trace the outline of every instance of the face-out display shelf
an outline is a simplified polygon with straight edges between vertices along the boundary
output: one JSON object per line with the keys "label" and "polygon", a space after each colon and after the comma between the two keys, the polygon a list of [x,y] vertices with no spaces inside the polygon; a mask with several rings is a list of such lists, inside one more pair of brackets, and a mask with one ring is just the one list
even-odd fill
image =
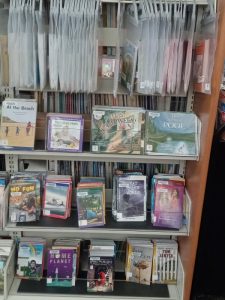
{"label": "face-out display shelf", "polygon": [[[190,225],[191,200],[187,192],[185,193],[184,208],[184,219],[183,226],[179,229],[156,227],[151,224],[151,217],[149,209],[147,212],[147,220],[143,222],[118,222],[113,219],[111,208],[106,208],[106,222],[105,226],[101,227],[84,228],[80,229],[78,226],[78,216],[76,207],[71,209],[71,217],[65,220],[41,216],[40,220],[33,222],[13,223],[8,220],[8,208],[9,188],[7,188],[4,195],[5,199],[5,211],[3,221],[3,226],[6,232],[27,232],[59,234],[67,234],[82,238],[90,238],[94,236],[100,238],[104,238],[110,235],[110,238],[115,239],[125,239],[128,237],[144,237],[163,236],[167,237],[174,236],[189,236]],[[111,203],[112,195],[112,189],[106,189],[106,203],[107,207]]]}

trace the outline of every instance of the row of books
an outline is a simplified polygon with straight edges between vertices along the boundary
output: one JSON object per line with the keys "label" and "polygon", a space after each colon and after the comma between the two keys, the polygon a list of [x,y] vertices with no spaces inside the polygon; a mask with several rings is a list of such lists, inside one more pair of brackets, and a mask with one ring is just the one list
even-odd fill
{"label": "row of books", "polygon": [[[70,239],[62,238],[54,240],[52,246],[47,246],[46,240],[41,238],[23,238],[20,239],[18,247],[18,253],[16,275],[21,278],[26,279],[33,279],[40,280],[46,276],[46,285],[52,287],[71,287],[76,285],[76,279],[79,279],[81,268],[81,256],[83,254],[81,248],[81,240],[77,239]],[[177,270],[178,246],[176,241],[167,239],[149,240],[129,238],[127,241],[125,265],[125,281],[148,285],[152,283],[167,284],[176,284],[177,278]],[[108,240],[92,239],[89,244],[87,274],[87,292],[110,292],[114,291],[116,246],[114,241]],[[86,258],[82,256],[82,260]]]}
{"label": "row of books", "polygon": [[[43,208],[43,216],[55,218],[65,219],[69,218],[71,214],[72,200],[72,181],[70,176],[56,175],[48,175],[44,181],[40,174],[26,174],[23,173],[12,176],[9,188],[9,218],[10,222],[33,222],[39,220]],[[114,181],[112,201],[112,215],[117,222],[145,222],[147,219],[147,177],[139,171],[123,170],[116,170]],[[185,182],[183,178],[177,175],[171,175],[161,174],[153,177],[152,181],[151,200],[151,221],[154,226],[180,229],[183,224],[184,192]],[[106,206],[105,179],[101,177],[82,177],[76,188],[76,201],[78,224],[80,228],[99,226],[104,226],[106,223]],[[42,185],[44,190],[42,198]]]}
{"label": "row of books", "polygon": [[[199,152],[199,143],[200,123],[196,115],[192,113],[166,112],[154,111],[147,111],[141,108],[120,107],[94,106],[92,111],[91,128],[91,151],[95,153],[145,154],[149,155],[154,154],[164,155],[193,156],[197,156]],[[37,103],[35,100],[7,99],[3,102],[2,108],[1,127],[0,146],[7,149],[33,149],[34,147],[36,125]],[[48,151],[82,152],[84,129],[84,121],[81,115],[54,114],[52,113],[47,115],[47,124],[46,147]]]}

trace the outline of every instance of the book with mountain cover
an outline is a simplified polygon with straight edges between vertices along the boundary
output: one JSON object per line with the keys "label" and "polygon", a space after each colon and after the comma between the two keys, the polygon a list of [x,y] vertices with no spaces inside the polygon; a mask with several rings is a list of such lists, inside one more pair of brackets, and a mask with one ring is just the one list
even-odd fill
{"label": "book with mountain cover", "polygon": [[134,154],[142,154],[144,149],[144,136],[145,110],[141,108],[123,107],[114,107],[98,106],[94,106],[92,113],[92,124],[91,147],[92,152],[109,153]]}
{"label": "book with mountain cover", "polygon": [[190,156],[194,156],[198,155],[198,144],[199,135],[198,137],[199,125],[200,125],[196,115],[192,113],[171,112],[149,111],[146,114],[146,120],[145,143],[145,153],[150,155],[154,154],[165,155]]}

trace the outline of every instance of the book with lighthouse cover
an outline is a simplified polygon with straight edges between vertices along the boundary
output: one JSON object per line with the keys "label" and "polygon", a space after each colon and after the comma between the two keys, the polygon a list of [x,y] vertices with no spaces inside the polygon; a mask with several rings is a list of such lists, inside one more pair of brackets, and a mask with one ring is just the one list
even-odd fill
{"label": "book with lighthouse cover", "polygon": [[37,104],[36,99],[12,99],[8,98],[3,101],[2,106],[1,124],[0,137],[0,147],[8,149],[16,149],[31,150],[34,148],[35,134],[36,126]]}
{"label": "book with lighthouse cover", "polygon": [[75,278],[74,274],[76,274],[76,254],[73,249],[53,249],[48,251],[47,273],[47,286],[71,287],[75,285]]}

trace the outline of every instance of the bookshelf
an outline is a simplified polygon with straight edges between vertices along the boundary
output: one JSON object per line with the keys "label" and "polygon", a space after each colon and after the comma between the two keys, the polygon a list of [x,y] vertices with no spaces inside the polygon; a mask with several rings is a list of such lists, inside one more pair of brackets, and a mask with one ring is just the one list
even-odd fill
{"label": "bookshelf", "polygon": [[[77,237],[82,237],[87,239],[91,237],[106,237],[114,239],[123,239],[128,236],[155,237],[159,236],[161,237],[176,236],[179,242],[179,249],[180,257],[178,267],[178,281],[176,286],[166,286],[166,294],[162,294],[163,291],[157,286],[147,292],[143,295],[127,294],[124,291],[125,287],[121,285],[118,289],[118,294],[106,296],[108,295],[86,295],[83,289],[74,292],[61,294],[57,291],[48,294],[41,282],[30,290],[28,288],[18,292],[21,282],[19,278],[14,278],[15,250],[10,257],[5,276],[5,292],[2,298],[11,300],[28,299],[32,298],[38,300],[44,297],[48,300],[56,297],[60,300],[70,299],[76,295],[80,298],[103,299],[156,299],[189,300],[190,294],[201,218],[210,153],[217,108],[217,101],[219,94],[221,75],[223,67],[225,44],[225,36],[223,30],[225,27],[225,9],[223,0],[217,0],[219,15],[219,26],[217,46],[214,69],[212,80],[212,91],[211,95],[197,94],[193,95],[191,90],[188,95],[191,104],[193,100],[193,110],[198,116],[202,122],[201,145],[200,157],[155,156],[135,155],[94,154],[89,152],[79,153],[75,154],[55,152],[48,152],[44,150],[26,151],[0,151],[0,154],[5,155],[7,168],[12,173],[18,170],[18,162],[23,159],[42,160],[93,161],[135,162],[148,163],[174,163],[180,165],[180,173],[185,173],[187,191],[186,191],[188,207],[187,213],[189,222],[186,227],[178,231],[168,230],[159,230],[140,227],[138,228],[115,228],[110,223],[110,227],[81,230],[75,226],[60,224],[45,223],[44,221],[38,226],[18,226],[7,223],[7,205],[5,208],[5,231],[10,235],[15,238],[22,236],[40,236],[53,238],[58,236]],[[116,34],[115,30],[111,29],[102,33],[103,39],[102,44],[111,45],[115,45]],[[100,81],[99,86],[100,93],[112,93],[112,81]],[[207,0],[196,0],[196,5],[207,5]],[[26,89],[21,87],[19,91],[37,91],[33,89]],[[107,0],[102,0],[102,2],[115,3],[119,1]],[[12,95],[11,90],[4,89],[5,93]],[[132,3],[132,1],[121,0],[121,2]],[[125,93],[124,89],[119,89],[119,93]],[[51,91],[47,86],[46,91]],[[188,0],[187,3],[194,3]]]}

